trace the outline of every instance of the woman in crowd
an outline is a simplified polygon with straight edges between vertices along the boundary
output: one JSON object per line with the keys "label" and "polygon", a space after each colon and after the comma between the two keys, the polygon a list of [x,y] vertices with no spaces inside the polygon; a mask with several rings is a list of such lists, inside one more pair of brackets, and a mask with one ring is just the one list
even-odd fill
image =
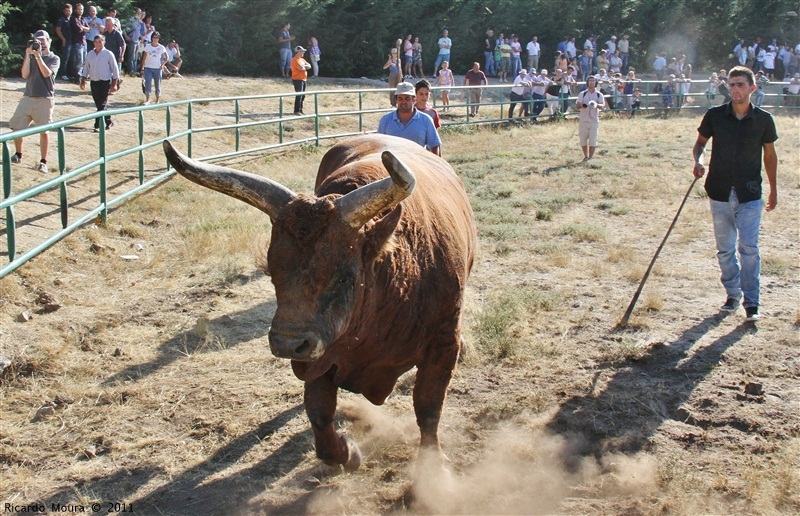
{"label": "woman in crowd", "polygon": [[388,56],[387,60],[383,66],[383,69],[389,69],[388,87],[393,89],[389,94],[391,105],[392,107],[396,107],[396,100],[394,90],[401,80],[401,71],[397,47],[391,49],[390,53]]}
{"label": "woman in crowd", "polygon": [[635,70],[631,69],[627,74],[627,78],[623,80],[623,91],[625,107],[626,109],[631,110],[633,109],[634,93],[636,89],[637,84],[641,81],[635,77]]}
{"label": "woman in crowd", "polygon": [[424,77],[423,69],[422,50],[422,46],[419,40],[419,37],[415,37],[412,49],[412,69],[416,77]]}
{"label": "woman in crowd", "polygon": [[309,37],[308,44],[308,50],[310,55],[310,59],[312,67],[312,77],[318,77],[319,71],[318,63],[321,59],[321,52],[319,46],[318,41],[316,37],[312,35]]}
{"label": "woman in crowd", "polygon": [[151,42],[145,46],[140,72],[143,73],[144,81],[145,105],[149,105],[151,92],[154,84],[155,88],[155,102],[158,103],[161,95],[161,82],[163,70],[168,58],[166,48],[160,44],[160,33],[154,32],[151,36]]}
{"label": "woman in crowd", "polygon": [[620,51],[616,50],[609,60],[609,65],[611,74],[621,73],[623,62],[620,55]]}
{"label": "woman in crowd", "polygon": [[412,75],[413,51],[412,34],[408,34],[406,38],[403,43],[404,59],[404,74],[408,76]]}

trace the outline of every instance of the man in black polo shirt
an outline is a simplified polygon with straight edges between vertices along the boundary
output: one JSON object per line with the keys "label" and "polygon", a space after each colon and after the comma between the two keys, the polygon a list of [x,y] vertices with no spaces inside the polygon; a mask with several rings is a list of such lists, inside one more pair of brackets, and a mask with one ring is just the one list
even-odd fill
{"label": "man in black polo shirt", "polygon": [[[733,313],[741,302],[746,310],[746,320],[753,321],[760,319],[759,308],[760,274],[761,261],[758,245],[758,239],[762,207],[762,187],[761,164],[762,155],[770,190],[765,210],[769,212],[777,206],[777,155],[773,144],[778,138],[772,114],[750,104],[750,98],[756,87],[753,72],[748,68],[737,66],[730,71],[728,80],[731,102],[709,109],[698,128],[698,137],[693,149],[694,165],[694,176],[698,178],[704,175],[703,155],[705,146],[710,138],[714,138],[708,176],[704,185],[710,201],[718,259],[721,271],[721,281],[727,292],[727,298],[721,310]],[[737,238],[739,257],[737,261]]]}

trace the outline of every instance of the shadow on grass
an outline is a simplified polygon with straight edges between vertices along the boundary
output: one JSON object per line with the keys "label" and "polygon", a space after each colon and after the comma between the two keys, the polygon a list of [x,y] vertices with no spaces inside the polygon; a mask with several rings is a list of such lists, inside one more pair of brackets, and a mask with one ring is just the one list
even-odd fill
{"label": "shadow on grass", "polygon": [[[572,445],[563,460],[568,467],[577,466],[580,456],[593,455],[599,457],[605,453],[614,452],[634,453],[646,448],[649,439],[664,421],[674,419],[688,422],[689,414],[684,410],[678,410],[702,381],[717,365],[724,352],[747,334],[758,330],[751,323],[743,323],[689,356],[689,350],[701,337],[716,327],[725,319],[725,315],[715,315],[706,318],[687,330],[671,344],[660,343],[653,346],[646,355],[634,361],[606,366],[617,370],[602,392],[595,392],[594,382],[588,393],[570,398],[564,402],[547,427],[553,432],[567,437]],[[737,427],[736,422],[727,422]]]}
{"label": "shadow on grass", "polygon": [[210,479],[226,472],[253,448],[271,437],[293,419],[303,415],[303,405],[299,404],[282,412],[275,417],[218,449],[207,459],[175,476],[155,490],[139,498],[133,498],[138,490],[158,477],[168,477],[168,473],[163,467],[156,465],[147,468],[127,469],[119,470],[107,476],[93,478],[87,482],[61,489],[43,502],[48,509],[52,503],[66,504],[85,497],[103,502],[119,501],[131,504],[135,514],[235,514],[242,511],[247,500],[263,492],[265,485],[280,479],[289,471],[295,469],[303,460],[305,452],[313,447],[313,437],[310,429],[289,437],[287,441],[261,461],[250,467],[220,478]]}
{"label": "shadow on grass", "polygon": [[105,380],[103,384],[108,385],[124,381],[137,381],[155,372],[181,358],[197,353],[226,349],[253,340],[265,337],[268,333],[271,321],[277,306],[275,301],[271,300],[234,313],[225,314],[207,321],[206,328],[200,330],[196,328],[178,333],[160,345],[157,351],[157,357],[146,363],[133,364]]}

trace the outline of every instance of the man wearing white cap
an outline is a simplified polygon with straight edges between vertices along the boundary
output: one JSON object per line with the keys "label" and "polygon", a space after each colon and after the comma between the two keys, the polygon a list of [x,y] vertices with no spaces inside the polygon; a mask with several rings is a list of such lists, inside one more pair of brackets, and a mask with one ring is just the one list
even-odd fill
{"label": "man wearing white cap", "polygon": [[612,56],[617,49],[617,37],[613,35],[612,35],[609,40],[605,42],[605,46],[607,47],[609,51],[608,54]]}
{"label": "man wearing white cap", "polygon": [[406,82],[400,82],[394,92],[397,104],[397,109],[388,113],[381,118],[377,129],[378,133],[401,137],[416,142],[438,156],[440,156],[441,140],[430,116],[419,111],[415,106],[415,89],[413,84]]}
{"label": "man wearing white cap", "polygon": [[[302,57],[307,50],[299,45],[295,47],[295,54],[291,61],[291,74],[295,92],[304,92],[306,89],[307,71],[313,67]],[[299,116],[304,114],[303,110],[303,106],[305,95],[296,95],[294,105],[294,115]]]}
{"label": "man wearing white cap", "polygon": [[[14,132],[28,127],[32,122],[35,126],[50,124],[53,120],[55,78],[60,65],[60,58],[50,51],[51,40],[48,33],[41,29],[34,34],[35,41],[30,42],[25,52],[25,58],[22,66],[21,75],[26,81],[25,92],[8,124]],[[41,132],[40,137],[40,147],[41,159],[36,168],[39,172],[48,173],[47,158],[49,143],[49,132]],[[12,163],[20,163],[22,158],[23,138],[14,139],[15,147],[15,153],[11,160]]]}

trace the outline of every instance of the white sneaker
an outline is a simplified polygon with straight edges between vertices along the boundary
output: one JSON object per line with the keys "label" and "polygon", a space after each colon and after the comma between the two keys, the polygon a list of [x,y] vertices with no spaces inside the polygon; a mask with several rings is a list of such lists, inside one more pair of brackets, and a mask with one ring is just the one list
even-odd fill
{"label": "white sneaker", "polygon": [[36,166],[36,170],[42,173],[49,173],[48,165],[40,161]]}

